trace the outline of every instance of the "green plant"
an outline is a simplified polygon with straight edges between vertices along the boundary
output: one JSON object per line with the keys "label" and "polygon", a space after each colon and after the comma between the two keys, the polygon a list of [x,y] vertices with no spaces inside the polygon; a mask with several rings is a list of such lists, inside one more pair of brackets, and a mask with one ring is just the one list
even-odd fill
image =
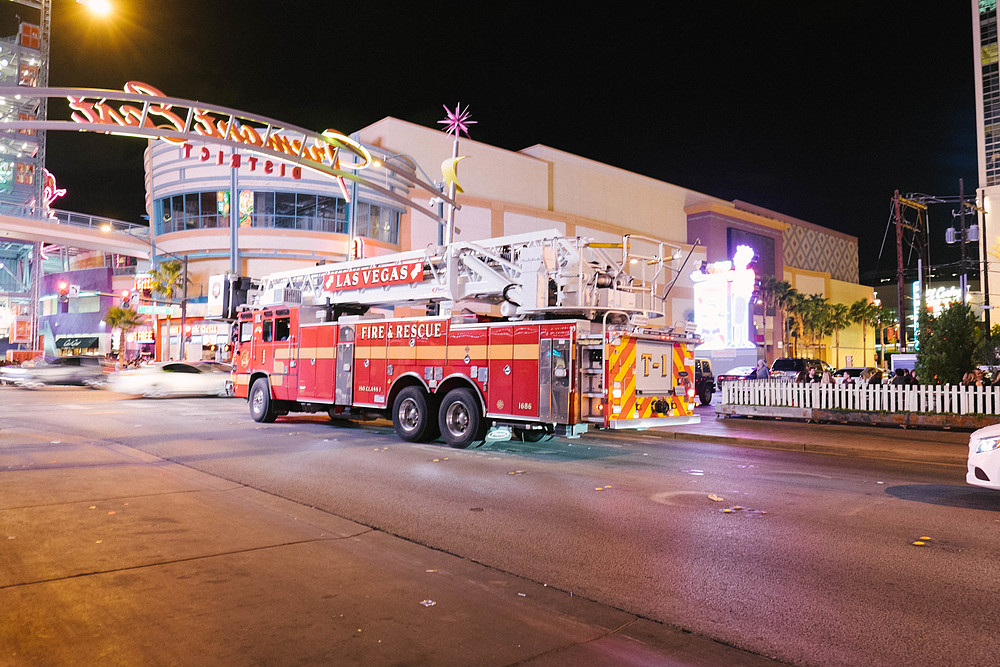
{"label": "green plant", "polygon": [[920,331],[920,346],[917,352],[916,370],[922,383],[931,384],[959,384],[964,373],[975,367],[974,352],[982,337],[978,321],[969,306],[961,304],[953,304],[937,317],[925,310],[920,312],[918,323]]}

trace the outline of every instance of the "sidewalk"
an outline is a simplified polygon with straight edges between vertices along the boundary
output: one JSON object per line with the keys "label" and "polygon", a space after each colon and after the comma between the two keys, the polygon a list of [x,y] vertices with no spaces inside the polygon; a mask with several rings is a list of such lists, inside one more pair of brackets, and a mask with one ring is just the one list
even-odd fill
{"label": "sidewalk", "polygon": [[0,665],[170,665],[293,664],[576,665],[663,664],[686,665],[767,665],[771,662],[703,638],[440,552],[301,505],[123,447],[8,431],[0,432]]}
{"label": "sidewalk", "polygon": [[656,429],[668,437],[750,447],[798,451],[846,456],[960,465],[967,466],[969,431],[915,429],[909,428],[810,423],[805,421],[739,417],[717,418],[713,405],[695,408],[702,419],[701,424]]}

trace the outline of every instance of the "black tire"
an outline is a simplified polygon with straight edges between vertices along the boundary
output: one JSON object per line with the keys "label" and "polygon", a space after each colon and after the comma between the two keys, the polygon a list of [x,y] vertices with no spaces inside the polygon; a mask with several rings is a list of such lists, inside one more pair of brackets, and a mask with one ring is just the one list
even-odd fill
{"label": "black tire", "polygon": [[699,396],[702,405],[707,405],[711,403],[713,393],[708,387],[703,388]]}
{"label": "black tire", "polygon": [[550,442],[555,436],[542,429],[527,429],[515,428],[514,431],[515,436],[519,437],[523,442],[530,443]]}
{"label": "black tire", "polygon": [[442,437],[450,447],[462,449],[472,446],[478,446],[485,442],[486,424],[482,416],[476,396],[470,389],[462,388],[450,391],[445,397],[438,412],[438,423]]}
{"label": "black tire", "polygon": [[437,438],[437,421],[431,407],[430,397],[420,387],[412,386],[401,390],[394,400],[392,411],[392,419],[395,432],[401,439],[411,442],[424,442]]}
{"label": "black tire", "polygon": [[274,422],[277,416],[277,412],[274,408],[274,402],[271,397],[269,383],[266,378],[258,378],[251,387],[248,399],[251,417],[256,421],[262,423],[269,423]]}

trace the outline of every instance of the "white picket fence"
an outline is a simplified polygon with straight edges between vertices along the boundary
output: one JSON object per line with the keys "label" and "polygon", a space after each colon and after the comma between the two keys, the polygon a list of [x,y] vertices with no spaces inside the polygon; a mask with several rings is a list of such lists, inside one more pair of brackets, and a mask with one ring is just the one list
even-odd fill
{"label": "white picket fence", "polygon": [[801,408],[805,409],[935,413],[940,414],[1000,414],[1000,387],[972,387],[945,385],[896,386],[859,384],[851,385],[776,382],[771,380],[725,382],[721,385],[722,405]]}

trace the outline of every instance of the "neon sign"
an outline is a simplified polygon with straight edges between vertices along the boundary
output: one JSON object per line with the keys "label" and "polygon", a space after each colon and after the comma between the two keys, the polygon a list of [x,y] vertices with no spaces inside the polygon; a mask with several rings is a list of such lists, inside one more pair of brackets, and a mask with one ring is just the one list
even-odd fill
{"label": "neon sign", "polygon": [[[55,176],[47,169],[43,169],[44,178],[43,187],[43,197],[46,210],[50,209],[53,202],[66,194],[66,190],[57,187]],[[51,218],[55,216],[50,212]]]}
{"label": "neon sign", "polygon": [[[375,165],[372,156],[364,146],[338,131],[329,129],[314,137],[311,144],[307,142],[305,135],[293,136],[262,121],[253,121],[189,106],[183,118],[181,109],[169,103],[147,103],[140,108],[127,103],[116,108],[102,99],[68,96],[69,105],[72,110],[71,121],[82,124],[116,125],[123,128],[138,127],[171,131],[199,140],[224,140],[285,154],[291,159],[302,159],[338,170],[343,169],[360,170]],[[136,81],[129,81],[124,88],[127,93],[157,97],[166,97],[163,93],[151,85]],[[160,136],[163,141],[182,144],[188,140],[182,137]],[[341,151],[353,155],[355,162],[341,165]],[[342,191],[347,198],[348,192],[342,176],[337,176]]]}
{"label": "neon sign", "polygon": [[706,264],[691,274],[691,278],[694,283],[695,321],[697,332],[705,342],[696,349],[705,350],[743,348],[755,348],[750,340],[749,307],[755,283],[755,273],[749,266],[755,254],[751,246],[739,245],[736,250],[733,260]]}

